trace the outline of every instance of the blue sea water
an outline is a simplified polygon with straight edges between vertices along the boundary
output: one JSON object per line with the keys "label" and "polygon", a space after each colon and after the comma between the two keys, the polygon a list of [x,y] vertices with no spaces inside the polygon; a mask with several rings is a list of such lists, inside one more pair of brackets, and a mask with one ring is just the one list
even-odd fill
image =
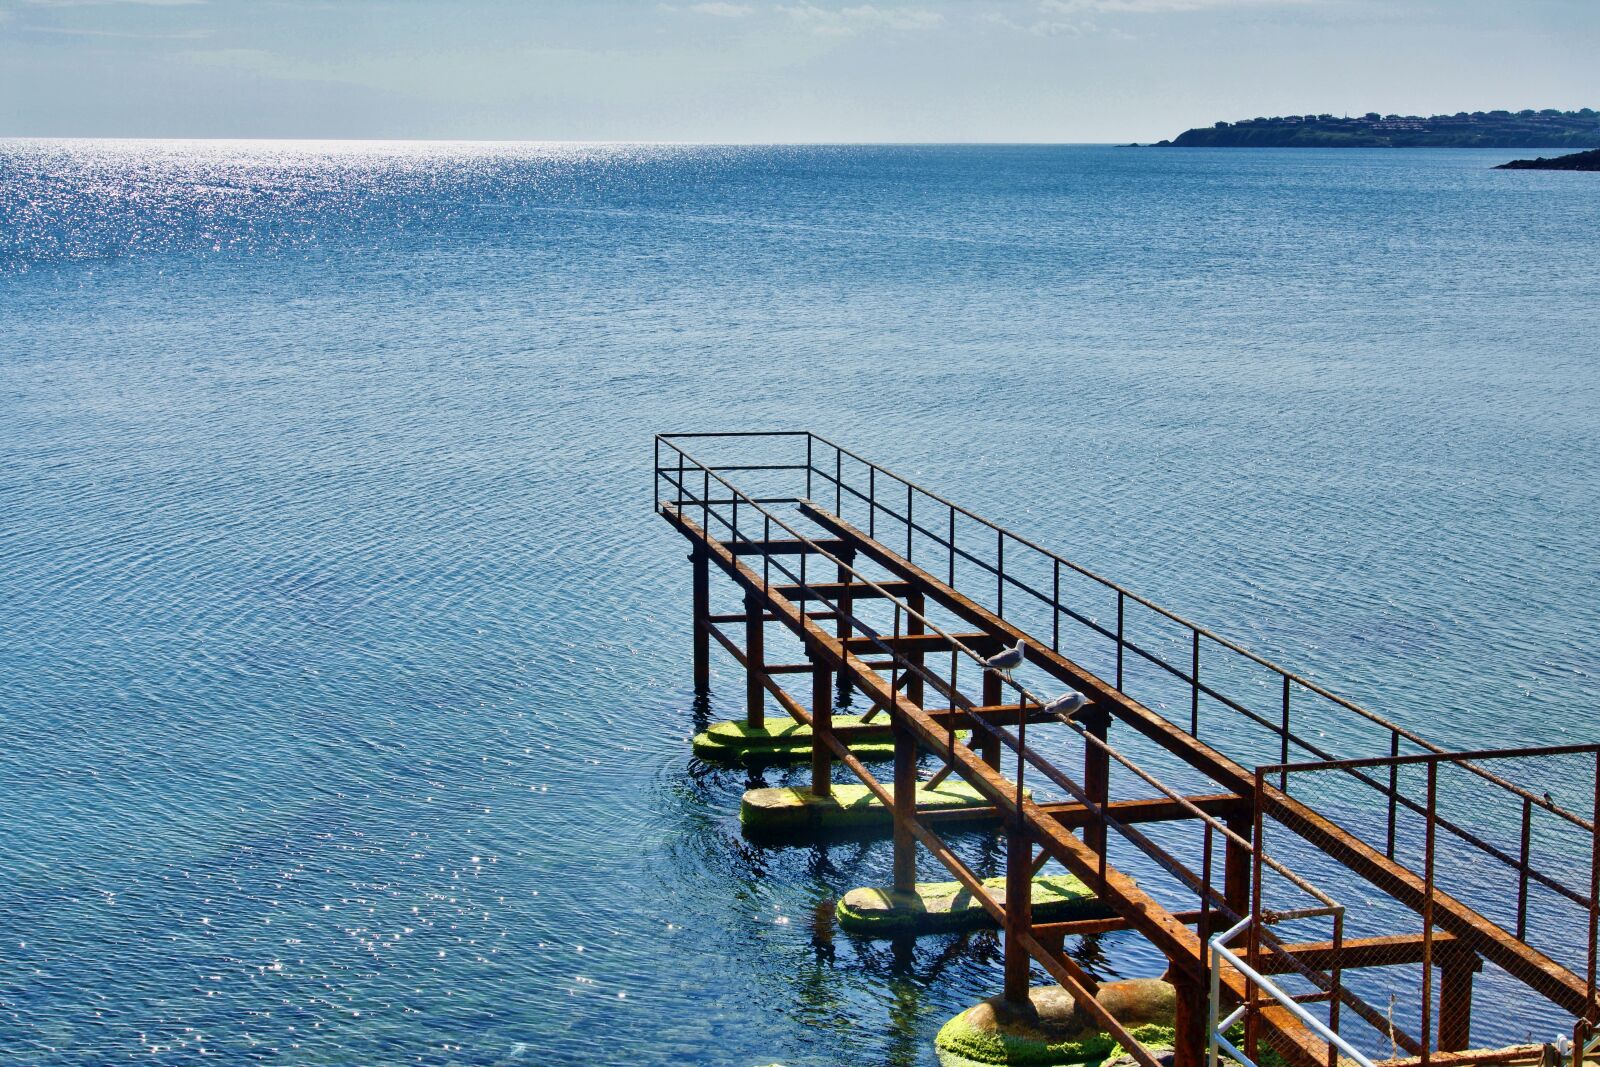
{"label": "blue sea water", "polygon": [[[1458,746],[1591,741],[1600,727],[1600,368],[1600,204],[1592,174],[1491,171],[1507,153],[1464,151],[1133,150],[1091,147],[740,147],[0,141],[0,1063],[554,1064],[929,1064],[939,1024],[1000,986],[991,935],[866,946],[834,934],[825,918],[837,892],[888,878],[885,844],[761,850],[740,838],[736,802],[751,776],[694,763],[684,547],[650,511],[650,434],[673,429],[808,427],[827,434],[1436,738]],[[1149,973],[1135,938],[1112,934],[1085,960],[1102,976]],[[712,712],[737,712],[743,679],[718,662]]]}

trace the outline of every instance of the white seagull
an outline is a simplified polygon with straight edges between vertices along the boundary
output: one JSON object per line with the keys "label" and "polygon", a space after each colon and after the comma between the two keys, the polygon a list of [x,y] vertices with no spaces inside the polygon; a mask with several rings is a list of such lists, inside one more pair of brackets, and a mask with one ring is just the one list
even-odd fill
{"label": "white seagull", "polygon": [[993,656],[983,660],[983,664],[986,669],[994,671],[1010,679],[1013,671],[1024,663],[1026,646],[1023,640],[1019,639],[1015,646],[1005,649]]}
{"label": "white seagull", "polygon": [[1069,719],[1089,703],[1088,698],[1083,694],[1074,690],[1069,690],[1043,705],[1041,710],[1046,714],[1057,716],[1064,721]]}

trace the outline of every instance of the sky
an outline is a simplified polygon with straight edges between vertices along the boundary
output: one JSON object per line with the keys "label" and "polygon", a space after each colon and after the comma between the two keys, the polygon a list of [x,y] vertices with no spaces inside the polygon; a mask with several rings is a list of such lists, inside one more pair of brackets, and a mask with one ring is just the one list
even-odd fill
{"label": "sky", "polygon": [[405,138],[410,139],[792,142],[1128,142],[1168,138],[1191,126],[1258,115],[1600,107],[1600,0],[715,0],[0,0],[0,136]]}

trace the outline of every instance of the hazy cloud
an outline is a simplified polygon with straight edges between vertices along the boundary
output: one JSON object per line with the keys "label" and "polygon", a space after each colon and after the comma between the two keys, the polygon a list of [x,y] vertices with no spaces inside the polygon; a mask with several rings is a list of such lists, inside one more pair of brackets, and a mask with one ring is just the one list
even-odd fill
{"label": "hazy cloud", "polygon": [[30,5],[45,7],[70,7],[132,5],[156,7],[169,7],[196,6],[205,4],[209,0],[26,0]]}
{"label": "hazy cloud", "polygon": [[796,5],[779,5],[778,9],[796,22],[807,26],[815,33],[834,36],[851,36],[868,29],[881,28],[900,30],[932,29],[944,24],[944,16],[938,12],[914,7],[881,7],[870,4],[838,8],[826,8],[807,2]]}
{"label": "hazy cloud", "polygon": [[742,18],[752,13],[753,9],[750,5],[725,2],[704,2],[692,4],[688,8],[689,12],[717,17],[732,18]]}

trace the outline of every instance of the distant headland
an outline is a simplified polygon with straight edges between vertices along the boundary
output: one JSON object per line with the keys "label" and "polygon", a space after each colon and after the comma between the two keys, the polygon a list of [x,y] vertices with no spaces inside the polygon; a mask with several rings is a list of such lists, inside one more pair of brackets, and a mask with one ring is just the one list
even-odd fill
{"label": "distant headland", "polygon": [[1453,115],[1418,116],[1382,115],[1372,111],[1356,118],[1329,114],[1261,117],[1188,130],[1174,139],[1158,142],[1156,147],[1420,147],[1521,148],[1548,147],[1582,149],[1600,147],[1600,112],[1588,107],[1577,111],[1545,110],[1459,112]]}
{"label": "distant headland", "polygon": [[1494,169],[1600,171],[1600,148],[1552,158],[1539,157],[1531,160],[1524,159],[1511,161],[1500,165]]}

